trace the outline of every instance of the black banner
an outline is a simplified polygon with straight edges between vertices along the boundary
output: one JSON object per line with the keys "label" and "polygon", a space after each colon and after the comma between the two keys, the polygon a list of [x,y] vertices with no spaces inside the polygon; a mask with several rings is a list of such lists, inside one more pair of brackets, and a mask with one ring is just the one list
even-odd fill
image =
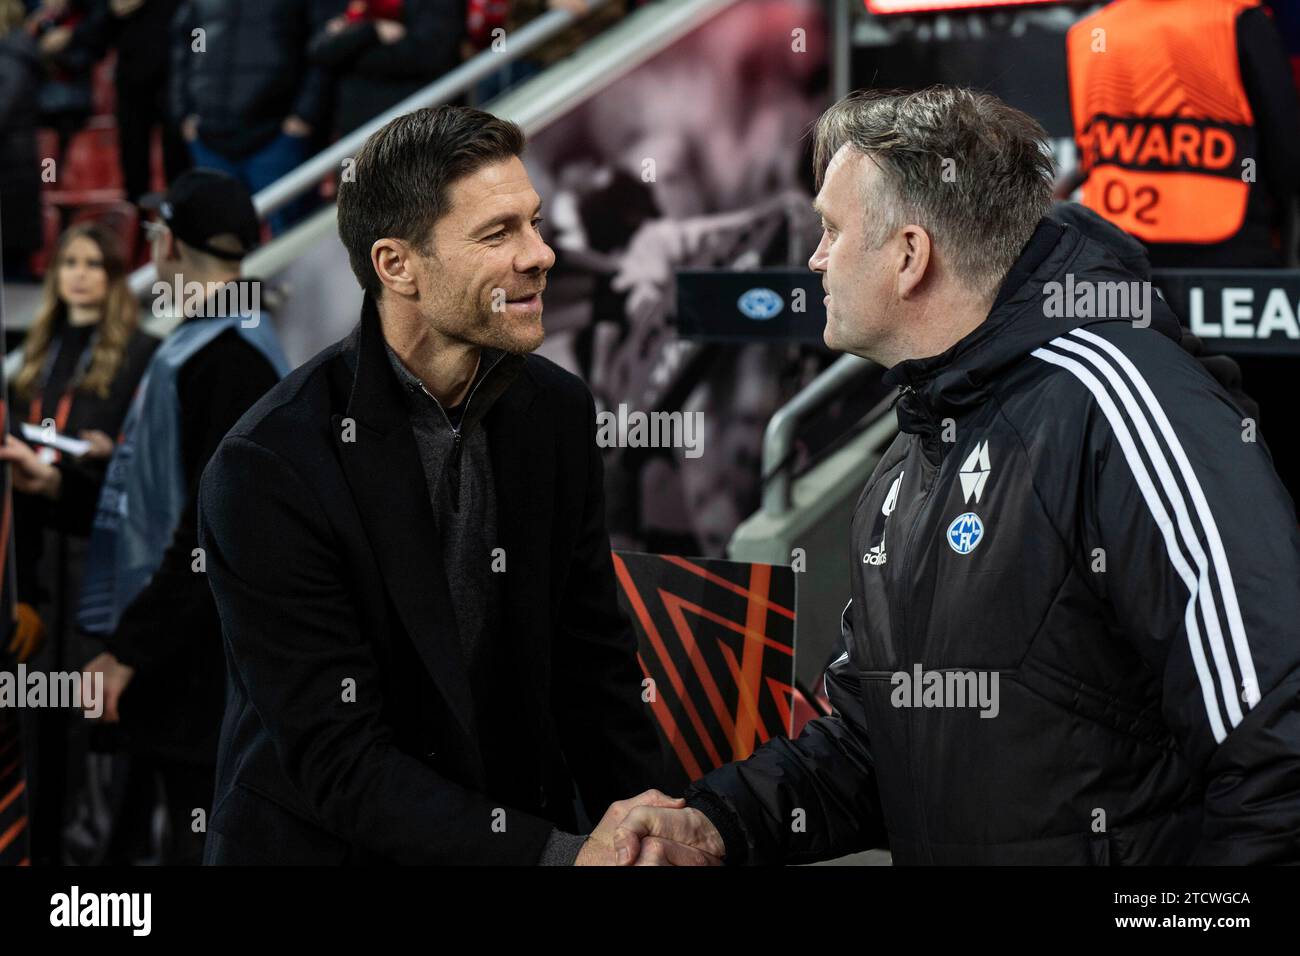
{"label": "black banner", "polygon": [[1187,328],[1205,342],[1209,352],[1238,355],[1300,356],[1300,270],[1171,269],[1157,271],[1152,278],[1163,297]]}
{"label": "black banner", "polygon": [[[1156,270],[1152,282],[1183,324],[1204,341],[1209,352],[1233,355],[1300,356],[1300,269],[1187,269]],[[678,332],[685,339],[720,342],[821,343],[825,318],[820,275],[804,270],[762,270],[743,272],[695,270],[677,273]]]}

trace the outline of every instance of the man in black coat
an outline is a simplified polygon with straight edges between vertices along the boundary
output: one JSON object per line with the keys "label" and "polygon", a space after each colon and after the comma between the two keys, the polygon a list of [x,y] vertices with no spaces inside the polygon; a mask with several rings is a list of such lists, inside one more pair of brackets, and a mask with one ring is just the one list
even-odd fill
{"label": "man in black coat", "polygon": [[[633,632],[619,610],[607,532],[593,397],[578,379],[531,352],[543,341],[541,294],[555,256],[538,233],[540,203],[519,157],[525,144],[518,127],[477,111],[445,106],[404,115],[370,137],[339,192],[339,231],[365,295],[361,321],[351,335],[306,363],[258,403],[229,434],[203,477],[200,537],[222,621],[228,661],[228,694],[206,863],[325,863],[550,864],[615,862],[612,829],[635,804],[683,805],[651,789],[663,766],[643,691]],[[586,812],[598,812],[621,794],[646,792],[609,810],[588,840],[575,835],[574,783]]]}

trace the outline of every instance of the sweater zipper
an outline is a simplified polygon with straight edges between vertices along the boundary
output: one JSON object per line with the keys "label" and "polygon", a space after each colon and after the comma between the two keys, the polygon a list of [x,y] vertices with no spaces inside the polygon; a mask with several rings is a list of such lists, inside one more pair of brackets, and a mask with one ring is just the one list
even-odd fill
{"label": "sweater zipper", "polygon": [[[461,426],[452,424],[449,417],[441,404],[427,389],[421,380],[420,389],[431,398],[439,409],[453,434],[453,442],[451,456],[448,464],[449,476],[452,480],[451,491],[453,509],[459,511],[459,481],[460,458],[463,440]],[[474,395],[483,382],[490,376],[495,368],[505,357],[504,352],[475,383],[465,401],[460,420],[462,426],[465,421]]]}
{"label": "sweater zipper", "polygon": [[[473,397],[478,389],[505,357],[503,352],[493,363],[474,385],[466,399],[464,408],[461,415],[461,423],[465,421]],[[442,405],[425,387],[421,380],[420,387],[423,392],[434,401],[454,435],[454,448],[458,448],[460,439],[460,426],[453,426]]]}

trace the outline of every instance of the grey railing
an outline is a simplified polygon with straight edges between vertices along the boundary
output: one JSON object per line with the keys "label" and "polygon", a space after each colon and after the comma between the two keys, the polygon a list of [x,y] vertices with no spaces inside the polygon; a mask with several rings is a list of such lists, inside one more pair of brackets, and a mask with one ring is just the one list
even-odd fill
{"label": "grey railing", "polygon": [[[584,97],[598,91],[738,0],[662,0],[639,9],[585,45],[573,55],[544,71],[542,84],[533,79],[486,106],[493,114],[516,121],[529,135]],[[413,110],[447,102],[572,25],[579,17],[564,11],[550,11],[506,37],[503,51],[485,50],[312,157],[253,197],[261,219],[312,189],[341,168],[344,161],[355,156],[369,136],[396,117]],[[298,229],[285,234],[255,253],[259,274],[265,275],[293,259],[307,243],[319,237],[333,217],[333,206],[314,217]],[[156,275],[152,263],[136,270],[129,279],[134,293],[142,296],[151,288]],[[592,13],[610,0],[591,0]]]}
{"label": "grey railing", "polygon": [[867,360],[847,354],[839,358],[774,414],[765,431],[762,455],[762,471],[764,478],[762,510],[771,517],[784,514],[792,507],[791,491],[793,483],[793,446],[799,426],[837,395],[860,383],[878,366]]}
{"label": "grey railing", "polygon": [[[530,135],[583,100],[594,95],[700,25],[741,0],[662,0],[641,8],[584,45],[572,55],[484,107],[498,116],[515,121]],[[399,114],[450,99],[572,24],[574,15],[554,10],[507,37],[503,52],[484,51],[303,164],[253,197],[262,217],[317,185],[357,151],[369,135]],[[272,276],[299,257],[305,249],[334,231],[335,207],[331,204],[255,251],[245,261],[245,273]],[[157,275],[151,263],[135,271],[130,278],[131,289],[142,298],[150,291]],[[23,360],[21,344],[5,357],[6,372],[12,377]],[[170,323],[150,318],[149,330],[164,335]],[[609,0],[594,0],[593,9]]]}
{"label": "grey railing", "polygon": [[[253,196],[260,220],[318,186],[328,176],[339,169],[343,161],[355,155],[370,134],[398,116],[413,110],[446,102],[567,28],[580,16],[559,10],[546,13],[505,38],[505,48],[499,52],[491,49],[483,51],[358,129],[338,140]],[[148,264],[136,270],[130,277],[131,289],[141,296],[151,287],[155,277],[154,265]],[[603,6],[610,0],[590,0],[592,12]]]}

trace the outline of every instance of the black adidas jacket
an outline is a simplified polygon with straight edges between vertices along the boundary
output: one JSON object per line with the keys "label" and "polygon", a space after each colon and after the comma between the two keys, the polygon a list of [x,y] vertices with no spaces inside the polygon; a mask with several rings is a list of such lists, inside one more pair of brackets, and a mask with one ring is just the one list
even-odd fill
{"label": "black adidas jacket", "polygon": [[[899,363],[887,377],[902,388],[897,410],[902,431],[866,483],[852,522],[853,589],[842,620],[846,652],[825,675],[834,714],[811,722],[797,740],[772,739],[747,761],[721,767],[693,784],[687,795],[723,832],[729,863],[809,862],[876,846],[890,846],[896,863],[1250,863],[1300,861],[1300,531],[1268,453],[1227,393],[1178,344],[1178,323],[1153,293],[1150,328],[1124,318],[1053,318],[1044,313],[1049,282],[1132,282],[1108,249],[1068,227],[1044,219],[1005,283],[987,321],[941,356]],[[958,706],[957,687],[973,688],[982,671],[988,689],[997,673],[996,707]],[[921,685],[954,687],[930,706],[895,674],[943,672]]]}

